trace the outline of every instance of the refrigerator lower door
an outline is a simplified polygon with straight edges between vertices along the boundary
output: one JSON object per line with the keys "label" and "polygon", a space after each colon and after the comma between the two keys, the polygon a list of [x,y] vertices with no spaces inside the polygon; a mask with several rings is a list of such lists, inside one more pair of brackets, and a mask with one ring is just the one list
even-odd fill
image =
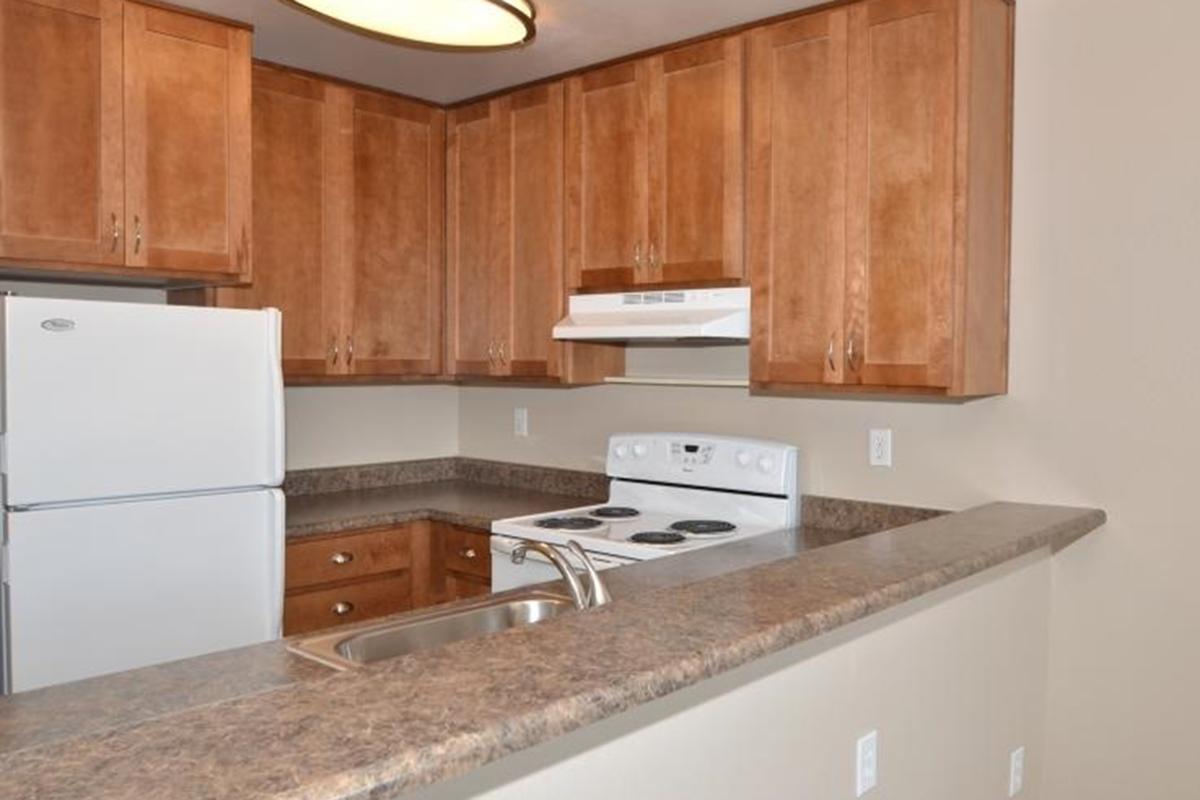
{"label": "refrigerator lower door", "polygon": [[283,474],[283,391],[280,358],[280,314],[272,309],[256,311],[72,300],[8,297],[0,301],[2,311],[5,505],[13,507],[281,484]]}
{"label": "refrigerator lower door", "polygon": [[12,691],[21,691],[276,639],[281,635],[283,584],[284,498],[278,490],[255,491],[6,513],[7,653]]}

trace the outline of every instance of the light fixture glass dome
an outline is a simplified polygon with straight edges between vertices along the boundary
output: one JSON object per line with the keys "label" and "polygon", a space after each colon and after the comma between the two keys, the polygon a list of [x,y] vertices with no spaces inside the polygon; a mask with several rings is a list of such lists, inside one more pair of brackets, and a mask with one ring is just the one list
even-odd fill
{"label": "light fixture glass dome", "polygon": [[532,39],[535,34],[533,5],[526,0],[286,0],[291,4],[342,26],[377,37],[406,44],[442,49],[483,50],[517,46]]}

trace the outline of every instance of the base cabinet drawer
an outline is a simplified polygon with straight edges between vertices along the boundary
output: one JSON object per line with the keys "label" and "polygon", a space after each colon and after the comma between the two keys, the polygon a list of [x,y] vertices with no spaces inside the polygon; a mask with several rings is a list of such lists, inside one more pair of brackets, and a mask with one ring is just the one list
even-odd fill
{"label": "base cabinet drawer", "polygon": [[397,575],[291,594],[284,598],[284,633],[288,636],[400,612],[412,608],[412,576],[406,572]]}
{"label": "base cabinet drawer", "polygon": [[491,567],[490,534],[447,525],[439,525],[436,531],[442,549],[443,561],[446,570],[476,576],[490,581]]}
{"label": "base cabinet drawer", "polygon": [[340,535],[303,540],[288,545],[286,553],[286,584],[289,590],[333,582],[338,582],[407,569],[412,565],[412,551],[410,538],[404,525]]}

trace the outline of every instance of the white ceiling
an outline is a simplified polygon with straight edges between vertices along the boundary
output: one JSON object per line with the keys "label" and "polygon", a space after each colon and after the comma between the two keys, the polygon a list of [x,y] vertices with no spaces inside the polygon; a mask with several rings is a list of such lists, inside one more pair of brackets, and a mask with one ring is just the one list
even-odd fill
{"label": "white ceiling", "polygon": [[255,26],[254,56],[443,103],[448,103],[743,23],[818,4],[822,0],[536,0],[538,35],[532,44],[517,50],[473,54],[432,52],[386,43],[337,28],[277,0],[173,0],[177,4],[247,22]]}

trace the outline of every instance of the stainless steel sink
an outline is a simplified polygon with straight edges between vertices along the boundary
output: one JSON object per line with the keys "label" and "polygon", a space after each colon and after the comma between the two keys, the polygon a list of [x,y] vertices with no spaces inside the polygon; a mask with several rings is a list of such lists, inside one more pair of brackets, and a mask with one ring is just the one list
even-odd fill
{"label": "stainless steel sink", "polygon": [[459,605],[299,640],[289,647],[295,652],[341,669],[374,662],[516,627],[536,623],[574,609],[572,598],[537,590],[517,594],[495,596],[465,605]]}

